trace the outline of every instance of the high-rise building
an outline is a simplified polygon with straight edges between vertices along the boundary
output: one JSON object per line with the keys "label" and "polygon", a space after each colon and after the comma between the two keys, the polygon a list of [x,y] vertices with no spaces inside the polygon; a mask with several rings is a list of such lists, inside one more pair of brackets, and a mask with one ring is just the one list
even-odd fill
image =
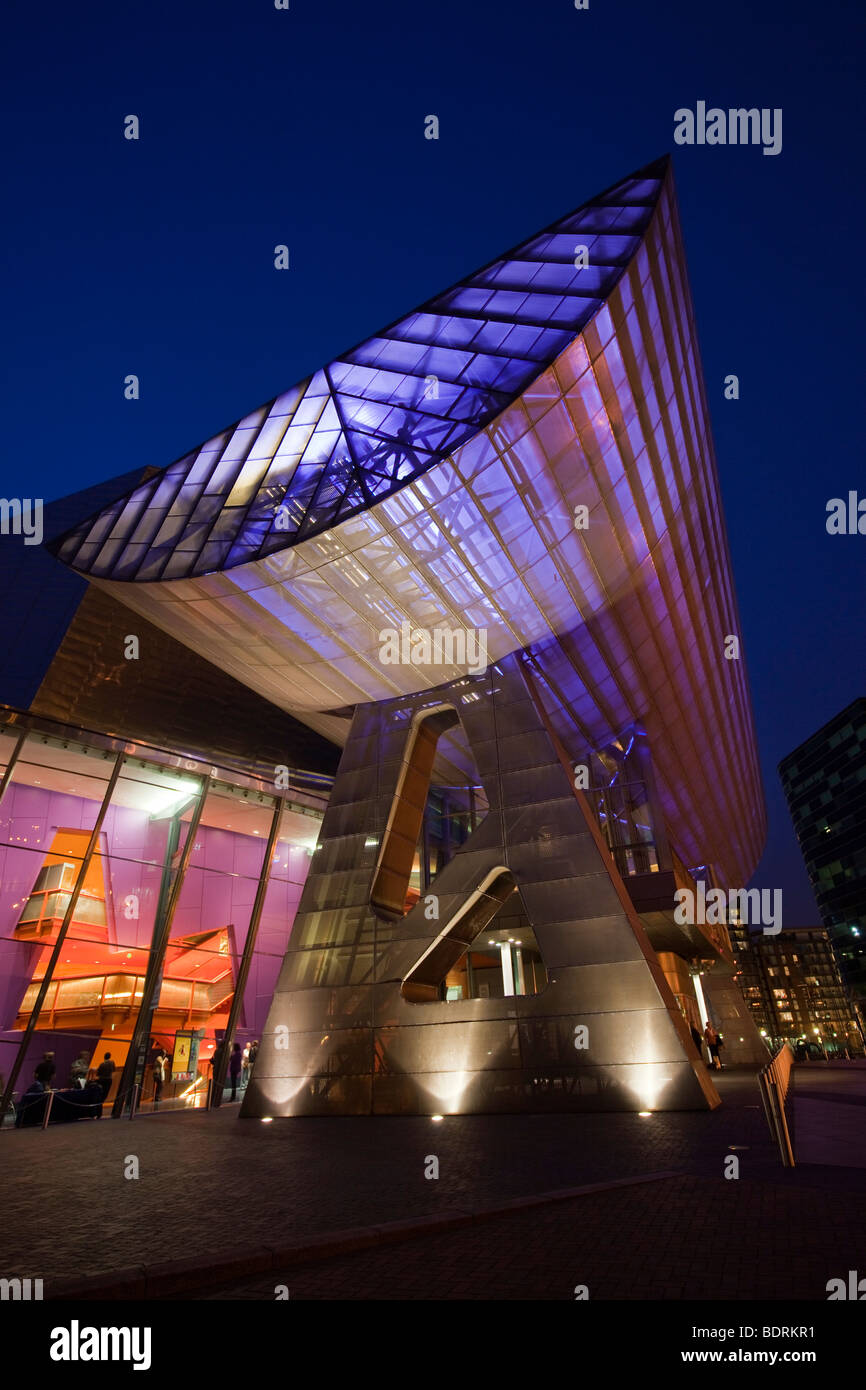
{"label": "high-rise building", "polygon": [[258,1115],[715,1106],[719,1100],[693,1038],[709,1013],[743,1060],[761,1057],[761,1042],[733,980],[736,966],[725,925],[677,918],[675,891],[744,886],[760,856],[766,827],[749,692],[671,168],[665,158],[627,177],[169,465],[90,498],[50,548],[87,588],[27,708],[4,712],[3,842],[13,870],[0,942],[11,966],[4,1044],[26,1028],[31,1051],[45,1028],[119,1051],[119,1107],[144,1078],[148,1046],[164,1045],[193,1093],[210,1075],[190,1063],[188,1037],[224,1071],[223,1037],[260,1041],[243,1113]]}
{"label": "high-rise building", "polygon": [[852,1002],[845,987],[827,930],[807,927],[785,930],[775,935],[750,934],[742,929],[731,931],[732,942],[740,971],[740,988],[759,1031],[766,1036],[773,1050],[789,1042],[797,1053],[830,1057],[846,1054],[861,1056],[865,1047]]}
{"label": "high-rise building", "polygon": [[866,698],[860,696],[784,758],[779,766],[783,787],[824,927],[828,931],[843,978],[857,1008],[862,1026],[866,1021]]}

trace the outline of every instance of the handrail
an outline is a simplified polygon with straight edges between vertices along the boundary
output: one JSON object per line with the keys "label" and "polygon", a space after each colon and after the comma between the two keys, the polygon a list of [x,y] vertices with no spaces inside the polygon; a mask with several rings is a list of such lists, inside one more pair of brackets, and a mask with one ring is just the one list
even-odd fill
{"label": "handrail", "polygon": [[772,1135],[776,1139],[784,1167],[795,1167],[795,1159],[785,1111],[785,1106],[795,1054],[786,1042],[769,1064],[759,1073],[758,1080],[766,1117]]}

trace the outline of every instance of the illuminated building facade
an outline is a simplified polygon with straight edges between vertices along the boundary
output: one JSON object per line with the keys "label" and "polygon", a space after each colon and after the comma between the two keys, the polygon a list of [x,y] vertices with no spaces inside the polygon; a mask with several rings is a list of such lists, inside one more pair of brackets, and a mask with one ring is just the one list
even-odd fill
{"label": "illuminated building facade", "polygon": [[788,1042],[799,1055],[814,1057],[863,1056],[863,1039],[826,930],[806,927],[786,930],[775,935],[750,935],[746,929],[731,933],[735,954],[742,971],[742,992],[757,1027],[766,1035],[773,1050]]}
{"label": "illuminated building facade", "polygon": [[671,171],[666,159],[639,171],[352,350],[165,469],[123,489],[55,543],[56,554],[105,602],[213,666],[285,717],[343,750],[263,1031],[244,1115],[714,1106],[719,1101],[689,1030],[711,1017],[735,1021],[740,1057],[757,1061],[761,1044],[733,980],[735,964],[725,927],[677,924],[673,891],[702,879],[722,887],[745,885],[764,845],[764,810],[744,660],[730,648],[740,632]]}
{"label": "illuminated building facade", "polygon": [[780,762],[779,769],[787,802],[823,923],[832,942],[839,968],[860,1016],[861,1028],[866,1022],[866,698],[860,696]]}
{"label": "illuminated building facade", "polygon": [[[140,743],[78,730],[39,715],[5,710],[0,711],[0,1065],[7,1106],[20,1105],[44,1052],[52,1051],[61,1096],[78,1058],[84,1055],[91,1078],[108,1051],[116,1069],[106,1101],[118,1114],[133,1101],[145,1110],[153,1104],[152,1058],[157,1048],[165,1049],[172,1069],[162,1100],[164,1108],[204,1105],[213,1071],[210,1061],[226,1032],[245,1044],[260,1038],[332,779],[296,773],[292,789],[278,793],[258,777]],[[60,1100],[54,1119],[71,1118]]]}

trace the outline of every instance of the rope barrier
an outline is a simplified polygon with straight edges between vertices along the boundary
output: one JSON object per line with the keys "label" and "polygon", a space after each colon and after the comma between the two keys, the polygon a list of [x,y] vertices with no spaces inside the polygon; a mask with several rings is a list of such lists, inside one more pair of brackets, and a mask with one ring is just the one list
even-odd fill
{"label": "rope barrier", "polygon": [[[80,1101],[69,1091],[81,1093],[101,1083],[93,1080],[85,1085],[77,1088],[71,1086],[64,1091],[48,1088],[38,1092],[26,1092],[13,1102],[14,1122],[10,1128],[31,1127],[22,1125],[22,1117],[36,1106],[44,1106],[44,1115],[34,1123],[44,1129],[51,1123],[64,1123],[52,1113],[55,1104],[77,1112],[76,1118],[95,1118],[108,1105],[108,1097],[105,1093],[99,1101]],[[133,1098],[126,1118],[133,1119],[138,1115],[141,1103],[146,1099],[142,1082],[134,1082],[128,1089],[118,1092],[114,1099],[120,1098],[125,1110],[128,1101]],[[213,1098],[213,1080],[208,1079],[208,1099],[203,1108],[208,1108]],[[228,1082],[223,1088],[224,1093],[228,1088]],[[243,1091],[245,1087],[239,1086],[239,1091]],[[158,1107],[154,1106],[154,1111],[158,1111]]]}

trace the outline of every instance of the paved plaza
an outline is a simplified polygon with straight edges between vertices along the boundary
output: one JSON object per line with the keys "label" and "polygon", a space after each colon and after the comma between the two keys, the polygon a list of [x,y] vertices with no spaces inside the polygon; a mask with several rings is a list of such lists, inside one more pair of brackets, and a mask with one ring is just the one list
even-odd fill
{"label": "paved plaza", "polygon": [[683,1176],[608,1191],[507,1214],[457,1231],[420,1237],[397,1245],[276,1270],[266,1276],[235,1282],[204,1296],[214,1299],[275,1299],[277,1286],[284,1285],[290,1299],[327,1300],[382,1299],[574,1300],[577,1286],[584,1285],[590,1300],[826,1300],[826,1280],[863,1266],[866,1249],[866,1203],[863,1192],[780,1184]]}
{"label": "paved plaza", "polygon": [[[570,1298],[581,1282],[597,1298],[821,1297],[828,1277],[866,1265],[866,1178],[861,1167],[826,1160],[784,1171],[769,1138],[754,1073],[743,1070],[720,1075],[723,1106],[711,1113],[445,1117],[443,1121],[395,1117],[240,1121],[237,1107],[19,1131],[0,1134],[0,1180],[4,1194],[3,1271],[45,1280],[47,1295],[70,1296],[83,1280],[100,1290],[115,1283],[119,1295],[272,1298],[277,1283],[306,1298]],[[826,1099],[809,1102],[856,1116],[863,1136],[866,1069],[798,1068],[795,1096],[824,1087]],[[587,1186],[596,1191],[490,1216],[507,1203]],[[292,1252],[317,1240],[327,1246],[316,1261]],[[350,1254],[351,1233],[373,1229],[366,1248]],[[739,1179],[724,1177],[731,1154],[739,1158]],[[424,1177],[436,1157],[439,1178]],[[456,1224],[444,1231],[436,1223],[450,1216]],[[426,1218],[427,1232],[420,1237],[414,1224]]]}

